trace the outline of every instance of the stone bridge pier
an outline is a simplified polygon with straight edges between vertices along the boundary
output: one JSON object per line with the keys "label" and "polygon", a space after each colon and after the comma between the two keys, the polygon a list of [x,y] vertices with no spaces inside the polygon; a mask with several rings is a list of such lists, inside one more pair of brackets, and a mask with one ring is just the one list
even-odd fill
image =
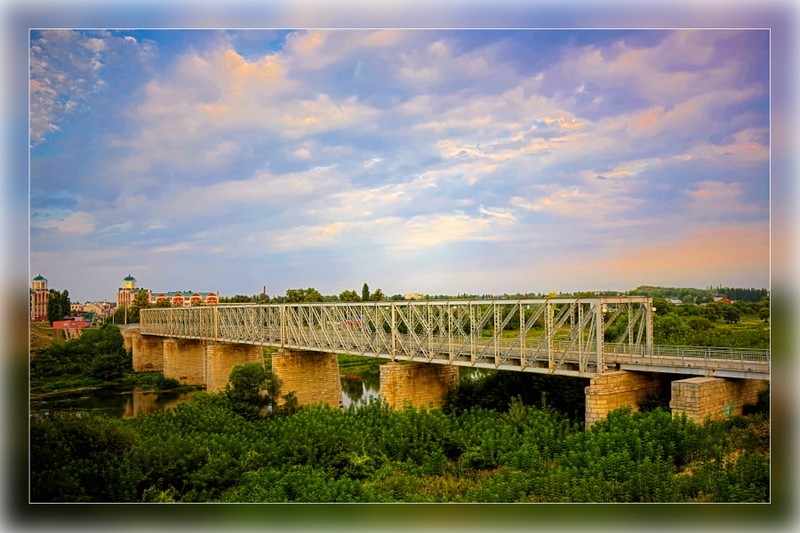
{"label": "stone bridge pier", "polygon": [[282,348],[272,355],[272,370],[281,382],[281,396],[293,392],[300,406],[317,403],[323,403],[333,407],[342,407],[342,393],[337,354],[312,351],[297,350]]}
{"label": "stone bridge pier", "polygon": [[252,362],[263,363],[262,347],[254,345],[222,343],[146,335],[142,335],[137,328],[126,328],[121,330],[123,335],[124,347],[132,351],[132,364],[134,371],[162,371],[165,377],[176,379],[182,384],[195,385],[204,385],[209,392],[224,389],[234,366]]}
{"label": "stone bridge pier", "polygon": [[768,382],[764,380],[734,379],[710,377],[700,377],[682,378],[676,375],[644,372],[614,371],[592,377],[589,385],[585,390],[586,397],[585,426],[589,427],[599,420],[606,417],[611,411],[629,405],[633,411],[639,411],[638,403],[652,395],[664,398],[670,395],[669,407],[674,416],[685,411],[688,418],[701,424],[707,416],[715,419],[742,414],[744,405],[757,403],[758,394],[766,388]]}
{"label": "stone bridge pier", "polygon": [[394,363],[381,364],[380,371],[380,397],[389,405],[394,408],[401,408],[408,402],[415,407],[442,407],[447,391],[458,386],[459,382],[459,367],[451,365],[424,363]]}
{"label": "stone bridge pier", "polygon": [[672,383],[672,394],[670,405],[673,415],[685,411],[687,418],[702,424],[706,417],[717,419],[742,414],[744,405],[757,403],[759,394],[768,387],[768,382],[764,380],[732,379],[709,377],[694,377],[686,379],[677,380]]}

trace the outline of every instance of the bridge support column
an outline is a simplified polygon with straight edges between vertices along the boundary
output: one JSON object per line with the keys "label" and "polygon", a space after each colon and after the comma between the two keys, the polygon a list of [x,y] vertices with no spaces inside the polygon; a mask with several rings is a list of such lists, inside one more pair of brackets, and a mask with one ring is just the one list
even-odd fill
{"label": "bridge support column", "polygon": [[317,403],[324,403],[332,407],[342,407],[342,393],[337,354],[308,351],[290,350],[283,348],[272,355],[272,372],[281,380],[281,396],[293,391],[300,405],[305,405]]}
{"label": "bridge support column", "polygon": [[702,424],[707,416],[716,419],[742,414],[744,404],[755,404],[758,400],[758,394],[767,387],[766,380],[743,380],[708,377],[693,377],[672,382],[672,397],[670,403],[673,416],[685,411],[687,418]]}
{"label": "bridge support column", "polygon": [[254,362],[263,364],[263,352],[260,346],[244,344],[210,343],[205,346],[206,378],[206,390],[210,392],[222,390],[228,382],[231,372],[235,366]]}
{"label": "bridge support column", "polygon": [[638,403],[649,396],[663,394],[665,387],[660,377],[653,373],[638,373],[623,371],[614,371],[597,375],[590,380],[590,384],[585,390],[586,401],[585,422],[585,427],[589,427],[599,420],[604,418],[612,411],[621,407],[630,406],[633,411],[638,411]]}
{"label": "bridge support column", "polygon": [[205,352],[202,340],[197,340],[170,338],[165,338],[163,342],[164,361],[163,366],[163,372],[165,377],[176,379],[182,384],[195,385],[206,385],[206,377]]}
{"label": "bridge support column", "polygon": [[380,397],[394,408],[402,408],[407,400],[415,407],[442,407],[446,392],[451,388],[457,387],[459,382],[459,371],[457,366],[425,363],[388,363],[380,366]]}
{"label": "bridge support column", "polygon": [[120,332],[123,338],[123,348],[127,351],[133,351],[133,340],[136,335],[140,336],[140,332],[139,328],[120,328]]}
{"label": "bridge support column", "polygon": [[131,335],[132,357],[132,364],[134,371],[162,371],[164,368],[164,342],[163,337],[144,335],[140,335],[138,332]]}

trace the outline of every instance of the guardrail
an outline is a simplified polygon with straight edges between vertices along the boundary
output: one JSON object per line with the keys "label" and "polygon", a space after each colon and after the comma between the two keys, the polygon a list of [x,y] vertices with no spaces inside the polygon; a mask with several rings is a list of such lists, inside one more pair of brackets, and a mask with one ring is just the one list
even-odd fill
{"label": "guardrail", "polygon": [[724,347],[704,346],[660,345],[654,345],[649,351],[645,346],[614,343],[605,343],[603,352],[609,355],[619,355],[649,357],[665,357],[710,359],[748,362],[753,361],[770,362],[770,349]]}

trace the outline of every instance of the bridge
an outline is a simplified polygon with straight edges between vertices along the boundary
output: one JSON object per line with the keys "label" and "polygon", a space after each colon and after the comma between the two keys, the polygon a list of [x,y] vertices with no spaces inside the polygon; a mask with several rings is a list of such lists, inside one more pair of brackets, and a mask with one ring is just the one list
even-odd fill
{"label": "bridge", "polygon": [[[587,390],[587,421],[593,391],[601,393],[594,403],[613,406],[618,400],[606,398],[608,390],[623,388],[619,401],[639,400],[670,385],[675,406],[714,387],[727,412],[754,395],[770,378],[770,350],[653,345],[653,306],[651,297],[605,296],[588,298],[552,298],[504,300],[455,300],[258,304],[241,304],[141,310],[139,334],[151,344],[163,337],[163,346],[154,348],[156,369],[160,352],[166,366],[169,352],[179,359],[181,353],[215,350],[218,358],[242,362],[260,359],[260,346],[280,347],[272,368],[295,386],[306,387],[294,374],[303,374],[311,379],[311,388],[334,382],[324,375],[334,372],[336,354],[353,354],[388,359],[399,364],[382,366],[382,396],[390,396],[391,381],[413,381],[417,386],[394,387],[399,397],[433,400],[457,381],[457,366],[589,378],[591,383]],[[194,378],[209,386],[211,368],[206,354],[202,377]],[[225,382],[230,368],[224,363],[221,369]],[[310,368],[326,368],[319,376]],[[602,406],[596,410],[601,417],[607,409]],[[137,348],[131,343],[136,365]],[[417,389],[432,389],[428,396]],[[389,376],[404,372],[405,378]]]}

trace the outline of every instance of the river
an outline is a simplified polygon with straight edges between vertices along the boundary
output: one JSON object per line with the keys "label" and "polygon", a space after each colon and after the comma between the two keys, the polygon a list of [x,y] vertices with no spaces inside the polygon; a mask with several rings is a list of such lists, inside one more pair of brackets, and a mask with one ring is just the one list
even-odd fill
{"label": "river", "polygon": [[[114,387],[104,387],[53,394],[43,398],[31,399],[30,404],[30,414],[58,414],[62,413],[101,414],[122,418],[131,418],[140,413],[149,413],[167,410],[190,398],[194,392],[177,393],[168,391],[160,391],[144,390],[139,387],[128,388]],[[357,406],[379,396],[379,373],[373,365],[348,366],[339,370],[342,388],[342,406],[347,407],[353,404]]]}

